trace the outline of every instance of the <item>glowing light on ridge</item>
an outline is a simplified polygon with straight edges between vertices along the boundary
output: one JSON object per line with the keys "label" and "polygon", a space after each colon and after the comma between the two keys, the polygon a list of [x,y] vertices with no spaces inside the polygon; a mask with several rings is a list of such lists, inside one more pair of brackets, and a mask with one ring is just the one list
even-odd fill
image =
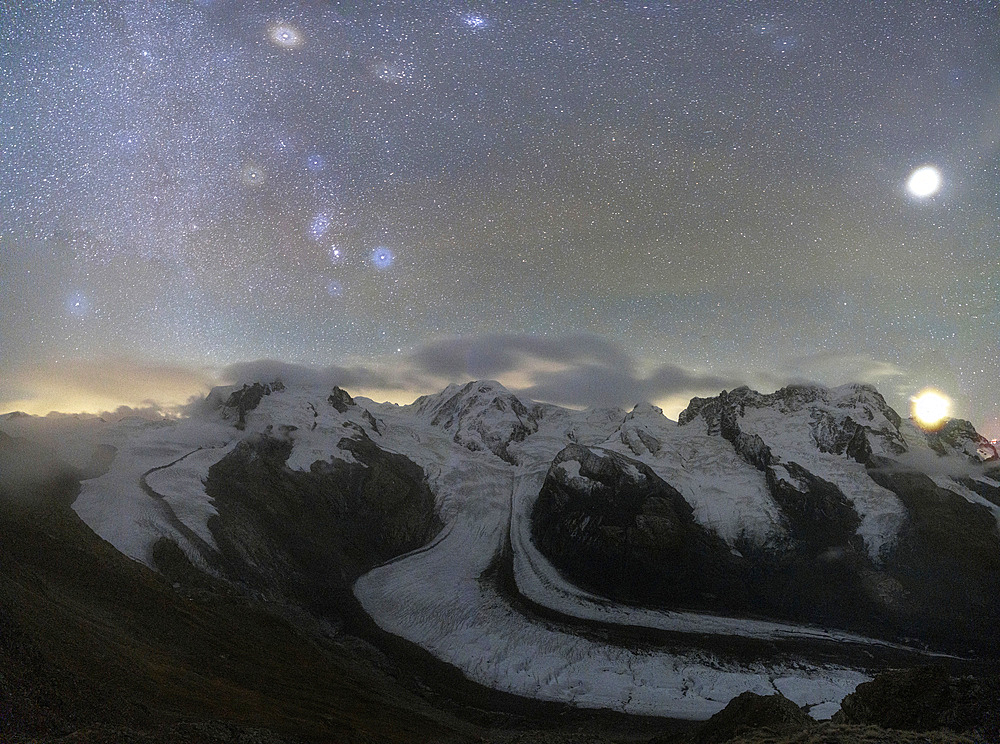
{"label": "glowing light on ridge", "polygon": [[927,430],[935,430],[941,428],[950,414],[951,406],[951,400],[944,394],[936,390],[929,388],[922,391],[911,399],[911,414],[918,425]]}

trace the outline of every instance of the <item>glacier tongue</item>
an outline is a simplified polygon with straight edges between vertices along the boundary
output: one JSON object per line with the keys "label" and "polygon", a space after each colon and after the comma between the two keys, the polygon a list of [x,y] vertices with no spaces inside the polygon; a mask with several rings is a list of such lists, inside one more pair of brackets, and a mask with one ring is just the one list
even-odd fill
{"label": "glacier tongue", "polygon": [[[484,575],[505,548],[512,511],[515,524],[509,532],[519,543],[514,549],[519,587],[524,576],[536,573],[523,568],[525,560],[534,561],[550,578],[558,575],[535,550],[520,558],[520,549],[531,543],[526,534],[526,511],[548,469],[545,456],[517,472],[473,454],[449,458],[449,474],[436,480],[455,509],[445,528],[445,536],[430,549],[417,551],[363,575],[353,586],[356,597],[382,628],[419,644],[439,658],[458,667],[473,680],[508,692],[585,707],[611,708],[630,713],[700,719],[711,716],[744,690],[773,695],[776,680],[781,680],[792,699],[801,704],[825,703],[831,715],[845,695],[869,676],[843,667],[819,667],[806,664],[736,665],[701,652],[678,654],[657,650],[640,651],[590,640],[528,617],[513,608]],[[545,585],[528,595],[547,602],[551,594]],[[464,489],[468,497],[455,499],[453,488]],[[600,598],[588,597],[593,606],[601,606]],[[556,580],[556,586],[565,591],[565,584]],[[738,624],[728,631],[745,629]]]}

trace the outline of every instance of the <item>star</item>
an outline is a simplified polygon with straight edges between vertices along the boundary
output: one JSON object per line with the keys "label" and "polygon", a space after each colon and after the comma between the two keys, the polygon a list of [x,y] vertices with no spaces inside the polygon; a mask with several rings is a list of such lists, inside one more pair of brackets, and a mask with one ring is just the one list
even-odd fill
{"label": "star", "polygon": [[90,308],[90,304],[88,298],[81,292],[78,291],[71,294],[66,301],[66,309],[69,314],[77,317],[81,317],[87,314]]}
{"label": "star", "polygon": [[310,234],[313,238],[318,240],[326,233],[330,226],[331,222],[330,217],[325,213],[322,212],[315,215],[311,222],[309,230]]}
{"label": "star", "polygon": [[269,28],[268,35],[271,41],[278,46],[287,49],[293,49],[301,47],[304,42],[303,36],[295,27],[285,23],[276,23]]}
{"label": "star", "polygon": [[388,248],[384,246],[378,246],[372,251],[371,258],[372,263],[379,269],[386,269],[393,265],[395,257],[392,251]]}

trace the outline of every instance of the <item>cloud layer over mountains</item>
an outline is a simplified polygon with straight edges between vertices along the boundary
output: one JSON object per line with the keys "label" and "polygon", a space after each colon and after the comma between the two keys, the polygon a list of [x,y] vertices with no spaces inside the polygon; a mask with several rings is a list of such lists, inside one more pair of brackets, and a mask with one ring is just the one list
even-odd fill
{"label": "cloud layer over mountains", "polygon": [[787,375],[778,376],[735,370],[728,373],[704,372],[669,363],[651,363],[621,345],[594,334],[575,333],[558,336],[495,333],[484,335],[435,339],[406,352],[363,363],[345,359],[342,363],[319,367],[267,359],[234,363],[216,370],[125,358],[79,362],[61,367],[24,366],[0,382],[0,411],[23,410],[39,415],[52,411],[170,412],[202,396],[214,385],[280,379],[289,384],[305,383],[339,387],[380,400],[408,403],[419,395],[439,390],[445,383],[494,378],[526,398],[574,407],[601,406],[629,406],[642,401],[656,402],[673,416],[693,396],[711,395],[746,383],[759,389],[777,388],[790,382],[812,381],[832,385],[855,381],[875,383],[895,407],[904,410],[907,401],[894,393],[894,383],[908,379],[905,369],[860,355],[789,358]]}

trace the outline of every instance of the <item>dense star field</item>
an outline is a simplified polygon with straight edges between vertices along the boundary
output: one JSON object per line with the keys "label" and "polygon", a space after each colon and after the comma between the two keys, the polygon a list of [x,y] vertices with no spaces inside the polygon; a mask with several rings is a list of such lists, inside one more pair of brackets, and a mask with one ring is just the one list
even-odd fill
{"label": "dense star field", "polygon": [[976,2],[450,2],[58,2],[0,4],[0,410],[110,410],[120,406],[170,408],[216,383],[258,373],[319,377],[369,395],[406,402],[451,380],[494,377],[529,397],[577,406],[653,400],[674,416],[689,398],[746,383],[764,392],[796,380],[873,382],[900,413],[923,387],[937,387],[986,436],[1000,436],[1000,46],[1000,2]]}

